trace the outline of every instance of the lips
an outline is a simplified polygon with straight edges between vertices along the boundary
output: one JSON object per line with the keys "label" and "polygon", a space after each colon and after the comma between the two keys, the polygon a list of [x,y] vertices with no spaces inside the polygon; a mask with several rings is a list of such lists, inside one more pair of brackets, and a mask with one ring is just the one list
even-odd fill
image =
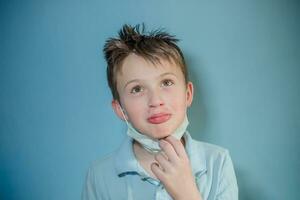
{"label": "lips", "polygon": [[148,122],[152,124],[158,124],[163,123],[169,120],[171,116],[170,114],[166,113],[161,113],[153,115],[147,119]]}

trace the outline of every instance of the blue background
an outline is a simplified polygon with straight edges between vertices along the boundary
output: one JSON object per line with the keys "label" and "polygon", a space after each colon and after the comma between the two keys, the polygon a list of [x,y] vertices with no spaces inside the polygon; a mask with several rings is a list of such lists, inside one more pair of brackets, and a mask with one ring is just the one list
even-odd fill
{"label": "blue background", "polygon": [[163,27],[181,39],[180,46],[184,52],[190,69],[191,78],[195,85],[195,97],[189,116],[191,124],[189,129],[194,138],[226,147],[230,150],[237,174],[241,200],[287,200],[298,199],[300,195],[299,157],[300,103],[300,3],[296,1],[240,1],[236,0],[218,1],[177,1],[165,0],[141,1],[137,0],[117,1],[66,1],[10,1],[0,2],[0,176],[0,199],[9,200],[80,199],[81,190],[87,168],[92,161],[114,151],[124,138],[126,127],[115,115],[110,107],[111,95],[107,86],[105,72],[106,66],[102,53],[103,44],[108,37],[114,36],[124,23],[136,24],[144,21],[149,29]]}

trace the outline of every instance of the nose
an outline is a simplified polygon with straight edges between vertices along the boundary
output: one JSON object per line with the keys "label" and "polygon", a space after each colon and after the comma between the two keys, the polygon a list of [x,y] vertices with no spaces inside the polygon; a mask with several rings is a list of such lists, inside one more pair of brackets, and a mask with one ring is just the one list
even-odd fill
{"label": "nose", "polygon": [[148,103],[149,107],[153,107],[151,108],[158,107],[164,105],[164,103],[161,92],[162,91],[157,90],[149,92],[149,96]]}

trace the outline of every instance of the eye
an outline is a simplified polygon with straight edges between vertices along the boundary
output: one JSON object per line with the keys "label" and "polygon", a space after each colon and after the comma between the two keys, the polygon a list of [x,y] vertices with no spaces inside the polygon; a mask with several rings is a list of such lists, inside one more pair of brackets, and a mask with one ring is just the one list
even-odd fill
{"label": "eye", "polygon": [[143,91],[143,88],[141,86],[137,85],[138,86],[134,86],[131,90],[130,93],[134,94],[139,93]]}
{"label": "eye", "polygon": [[172,80],[168,79],[164,80],[163,79],[162,86],[167,87],[173,85],[174,83]]}

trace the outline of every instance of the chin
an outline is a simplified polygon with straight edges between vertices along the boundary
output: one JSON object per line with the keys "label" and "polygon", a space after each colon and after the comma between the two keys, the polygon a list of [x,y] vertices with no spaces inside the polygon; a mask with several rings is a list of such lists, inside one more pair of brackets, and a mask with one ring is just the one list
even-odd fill
{"label": "chin", "polygon": [[171,135],[173,133],[169,130],[159,130],[161,131],[156,131],[156,132],[151,134],[151,138],[152,137],[156,139],[162,139],[167,137]]}
{"label": "chin", "polygon": [[162,139],[167,137],[173,134],[173,133],[176,129],[177,128],[169,125],[166,126],[156,126],[155,128],[149,129],[148,129],[147,133],[145,130],[146,135],[154,139]]}

